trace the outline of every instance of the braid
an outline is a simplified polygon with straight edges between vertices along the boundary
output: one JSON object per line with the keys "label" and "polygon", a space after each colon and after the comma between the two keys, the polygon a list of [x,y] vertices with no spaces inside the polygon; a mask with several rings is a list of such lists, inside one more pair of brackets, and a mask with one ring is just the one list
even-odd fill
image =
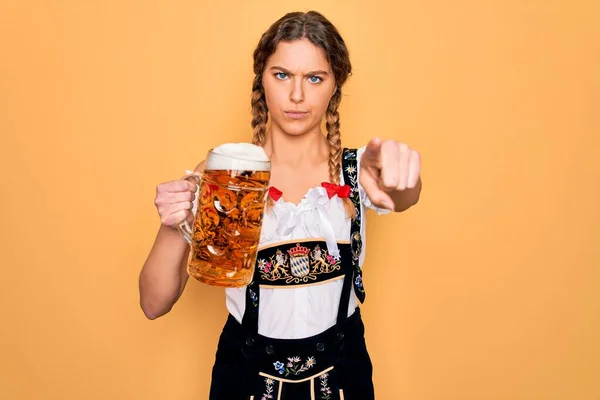
{"label": "braid", "polygon": [[[338,108],[341,102],[341,88],[338,88],[331,99],[327,109],[326,118],[327,139],[329,147],[329,160],[328,164],[329,168],[329,178],[331,183],[338,184],[340,183],[342,150],[339,116]],[[348,216],[353,219],[356,217],[356,211],[352,201],[348,198],[343,199],[345,208]]]}
{"label": "braid", "polygon": [[341,96],[340,90],[338,89],[331,99],[327,110],[326,117],[327,140],[329,145],[329,178],[331,183],[338,184],[340,183],[341,162],[341,139],[338,107],[339,107]]}
{"label": "braid", "polygon": [[251,125],[254,131],[253,134],[253,144],[260,146],[264,145],[266,141],[266,126],[268,119],[268,110],[264,94],[264,91],[261,84],[261,76],[257,75],[254,80],[251,101],[253,119],[252,117]]}

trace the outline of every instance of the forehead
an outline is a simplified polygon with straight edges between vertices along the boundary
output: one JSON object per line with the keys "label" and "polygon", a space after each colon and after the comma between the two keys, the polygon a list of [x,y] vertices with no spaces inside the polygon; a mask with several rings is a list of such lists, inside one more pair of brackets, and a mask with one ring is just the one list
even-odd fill
{"label": "forehead", "polygon": [[267,67],[278,66],[285,68],[293,72],[298,71],[314,71],[319,70],[330,71],[330,67],[323,50],[306,39],[300,39],[289,42],[279,42],[275,51],[268,60]]}

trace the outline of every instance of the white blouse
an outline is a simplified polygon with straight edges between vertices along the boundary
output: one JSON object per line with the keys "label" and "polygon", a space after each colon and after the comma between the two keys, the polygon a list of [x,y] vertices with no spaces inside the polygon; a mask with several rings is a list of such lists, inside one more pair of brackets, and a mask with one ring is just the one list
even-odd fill
{"label": "white blouse", "polygon": [[[260,288],[258,333],[271,338],[294,339],[309,337],[325,331],[336,323],[338,309],[343,283],[343,278],[320,284],[298,287]],[[337,246],[336,241],[349,241],[351,220],[346,216],[343,200],[336,195],[329,199],[325,188],[320,186],[309,189],[298,205],[284,200],[285,193],[272,207],[265,211],[259,248],[282,241],[321,238],[327,242],[329,253],[336,256]],[[226,289],[226,305],[228,310],[240,324],[245,311],[246,287]],[[380,209],[372,205],[363,188],[359,185],[361,204],[361,222],[362,250],[359,261],[361,267],[365,256],[366,238],[365,214],[367,208],[375,209],[380,215],[391,210]],[[353,313],[357,305],[357,298],[351,294],[348,312],[348,316]],[[360,159],[365,148],[361,147],[357,153],[358,176],[360,169]],[[342,171],[341,185],[344,181]]]}

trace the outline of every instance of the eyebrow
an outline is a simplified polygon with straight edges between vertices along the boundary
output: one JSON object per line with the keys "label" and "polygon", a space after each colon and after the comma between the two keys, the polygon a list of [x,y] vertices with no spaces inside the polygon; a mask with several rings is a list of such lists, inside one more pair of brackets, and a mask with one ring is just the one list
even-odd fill
{"label": "eyebrow", "polygon": [[[322,70],[315,70],[317,71],[312,71],[308,72],[305,76],[324,75],[328,75],[330,74],[326,71]],[[274,66],[269,69],[274,70],[280,70],[288,74],[292,74],[291,71],[279,66]]]}

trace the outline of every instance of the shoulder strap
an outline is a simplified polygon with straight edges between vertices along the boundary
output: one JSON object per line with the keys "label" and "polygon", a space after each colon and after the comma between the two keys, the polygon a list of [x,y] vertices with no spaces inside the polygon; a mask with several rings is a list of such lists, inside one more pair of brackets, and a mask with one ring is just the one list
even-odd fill
{"label": "shoulder strap", "polygon": [[354,292],[361,303],[365,302],[365,291],[362,282],[362,273],[360,269],[359,260],[362,249],[362,241],[360,233],[361,221],[362,217],[360,195],[358,191],[358,163],[356,158],[357,150],[345,148],[342,154],[342,172],[344,176],[344,183],[350,187],[350,199],[354,205],[356,216],[352,221],[350,227],[350,243],[352,251],[352,268],[349,268],[344,281],[344,285],[342,289],[342,296],[340,300],[340,307],[338,311],[338,326],[344,321],[348,312],[348,304],[350,300],[350,292],[351,284],[354,288]]}

